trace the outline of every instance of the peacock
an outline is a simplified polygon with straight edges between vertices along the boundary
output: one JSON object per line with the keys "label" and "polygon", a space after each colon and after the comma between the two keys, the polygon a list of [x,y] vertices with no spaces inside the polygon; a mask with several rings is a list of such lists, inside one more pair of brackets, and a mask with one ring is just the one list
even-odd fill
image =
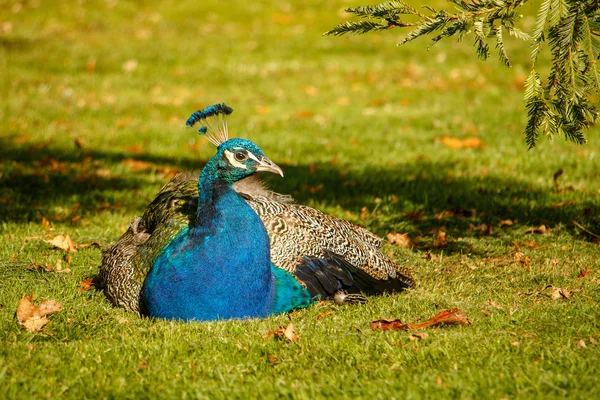
{"label": "peacock", "polygon": [[113,304],[143,314],[167,319],[206,320],[261,317],[308,306],[319,300],[332,299],[339,303],[364,302],[364,295],[398,292],[414,285],[411,275],[380,251],[382,240],[367,230],[314,209],[293,203],[291,198],[266,189],[255,173],[263,170],[283,175],[281,169],[268,159],[257,145],[246,139],[228,139],[226,116],[233,110],[224,104],[217,104],[193,113],[186,123],[189,127],[202,120],[204,124],[198,131],[217,147],[217,154],[210,159],[200,174],[196,172],[178,174],[162,188],[141,217],[136,217],[118,242],[104,252],[97,283]]}

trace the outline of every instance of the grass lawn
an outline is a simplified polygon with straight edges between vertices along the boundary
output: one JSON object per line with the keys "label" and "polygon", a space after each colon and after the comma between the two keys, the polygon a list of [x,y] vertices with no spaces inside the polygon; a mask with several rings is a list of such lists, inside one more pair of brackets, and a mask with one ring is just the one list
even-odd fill
{"label": "grass lawn", "polygon": [[[400,29],[361,37],[320,37],[322,33],[346,18],[341,10],[362,1],[249,2],[245,1],[60,1],[0,1],[1,128],[0,132],[0,398],[370,398],[600,398],[600,245],[575,224],[600,235],[600,142],[597,128],[588,133],[589,145],[542,140],[539,147],[528,152],[521,133],[525,123],[522,86],[529,69],[528,48],[523,42],[506,41],[514,67],[506,68],[498,60],[478,61],[470,41],[441,43],[428,51],[425,39],[397,49]],[[101,292],[81,289],[83,281],[96,275],[101,251],[95,246],[81,248],[66,260],[65,253],[43,241],[66,233],[77,243],[113,244],[176,170],[200,168],[215,149],[183,124],[192,111],[223,100],[236,110],[229,120],[230,134],[251,138],[285,171],[286,178],[266,177],[274,190],[293,195],[297,201],[361,225],[384,237],[389,233],[407,233],[418,246],[413,249],[389,245],[385,251],[414,271],[417,288],[398,295],[371,298],[367,305],[339,307],[328,303],[263,320],[198,323],[152,321],[111,307]],[[390,317],[413,323],[455,306],[468,314],[473,325],[428,329],[426,340],[411,340],[411,332],[372,332],[369,321]],[[17,324],[15,313],[20,298],[33,292],[38,300],[55,299],[64,306],[39,333],[30,333]],[[290,317],[301,340],[296,343],[262,335],[289,323]],[[553,287],[569,290],[571,298],[552,298]],[[526,31],[535,24],[532,10],[524,10]],[[467,138],[476,148],[455,148]]]}

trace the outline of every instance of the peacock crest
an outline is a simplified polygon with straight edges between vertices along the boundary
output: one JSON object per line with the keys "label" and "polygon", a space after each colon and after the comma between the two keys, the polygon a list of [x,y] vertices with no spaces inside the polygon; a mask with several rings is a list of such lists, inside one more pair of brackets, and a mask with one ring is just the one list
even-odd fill
{"label": "peacock crest", "polygon": [[198,133],[202,135],[217,147],[221,144],[228,140],[228,127],[226,117],[232,113],[233,109],[224,103],[219,104],[215,104],[193,113],[186,122],[187,127],[193,127],[196,123],[201,122],[203,125],[198,129]]}

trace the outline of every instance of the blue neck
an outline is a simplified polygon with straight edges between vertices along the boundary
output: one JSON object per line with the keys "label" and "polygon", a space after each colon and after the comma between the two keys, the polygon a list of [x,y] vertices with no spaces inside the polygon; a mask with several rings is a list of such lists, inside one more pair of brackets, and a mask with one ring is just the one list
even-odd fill
{"label": "blue neck", "polygon": [[190,320],[208,320],[253,317],[265,317],[269,314],[275,299],[274,277],[271,271],[269,238],[263,224],[258,216],[234,190],[231,184],[220,179],[217,173],[217,161],[211,159],[204,169],[199,179],[199,198],[195,224],[175,237],[162,251],[145,281],[142,304],[146,312],[155,317]]}

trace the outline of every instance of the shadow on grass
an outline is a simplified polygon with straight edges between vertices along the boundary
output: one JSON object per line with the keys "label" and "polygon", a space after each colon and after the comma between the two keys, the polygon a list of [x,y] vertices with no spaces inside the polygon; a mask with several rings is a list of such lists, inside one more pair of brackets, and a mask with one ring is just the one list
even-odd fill
{"label": "shadow on grass", "polygon": [[[565,207],[551,205],[552,194],[523,181],[500,175],[448,179],[442,171],[451,171],[458,162],[444,164],[426,159],[383,169],[372,169],[368,167],[358,172],[346,172],[332,165],[301,166],[281,165],[287,175],[285,179],[270,179],[271,187],[276,191],[293,195],[298,203],[314,203],[341,207],[357,216],[365,206],[368,214],[363,224],[381,234],[393,228],[411,232],[426,232],[434,228],[444,227],[453,237],[466,237],[479,235],[472,228],[473,224],[488,224],[497,226],[501,220],[510,219],[518,226],[561,225],[572,227],[571,220],[581,218],[586,209],[592,209],[596,205],[588,200]],[[149,175],[165,168],[169,171],[198,169],[201,163],[192,159],[78,149],[57,149],[39,145],[31,146],[17,144],[0,138],[0,162],[5,175],[0,179],[0,220],[16,222],[41,221],[42,215],[69,222],[69,211],[76,205],[79,216],[88,216],[106,209],[138,215],[151,199],[147,193],[139,195],[149,184],[159,186],[155,181],[149,182]],[[145,171],[118,176],[109,172],[108,167],[128,163],[136,168],[142,166]],[[405,214],[422,210],[423,218],[410,220]],[[434,218],[444,211],[452,211],[443,219]],[[64,215],[58,217],[56,209],[61,209]]]}

